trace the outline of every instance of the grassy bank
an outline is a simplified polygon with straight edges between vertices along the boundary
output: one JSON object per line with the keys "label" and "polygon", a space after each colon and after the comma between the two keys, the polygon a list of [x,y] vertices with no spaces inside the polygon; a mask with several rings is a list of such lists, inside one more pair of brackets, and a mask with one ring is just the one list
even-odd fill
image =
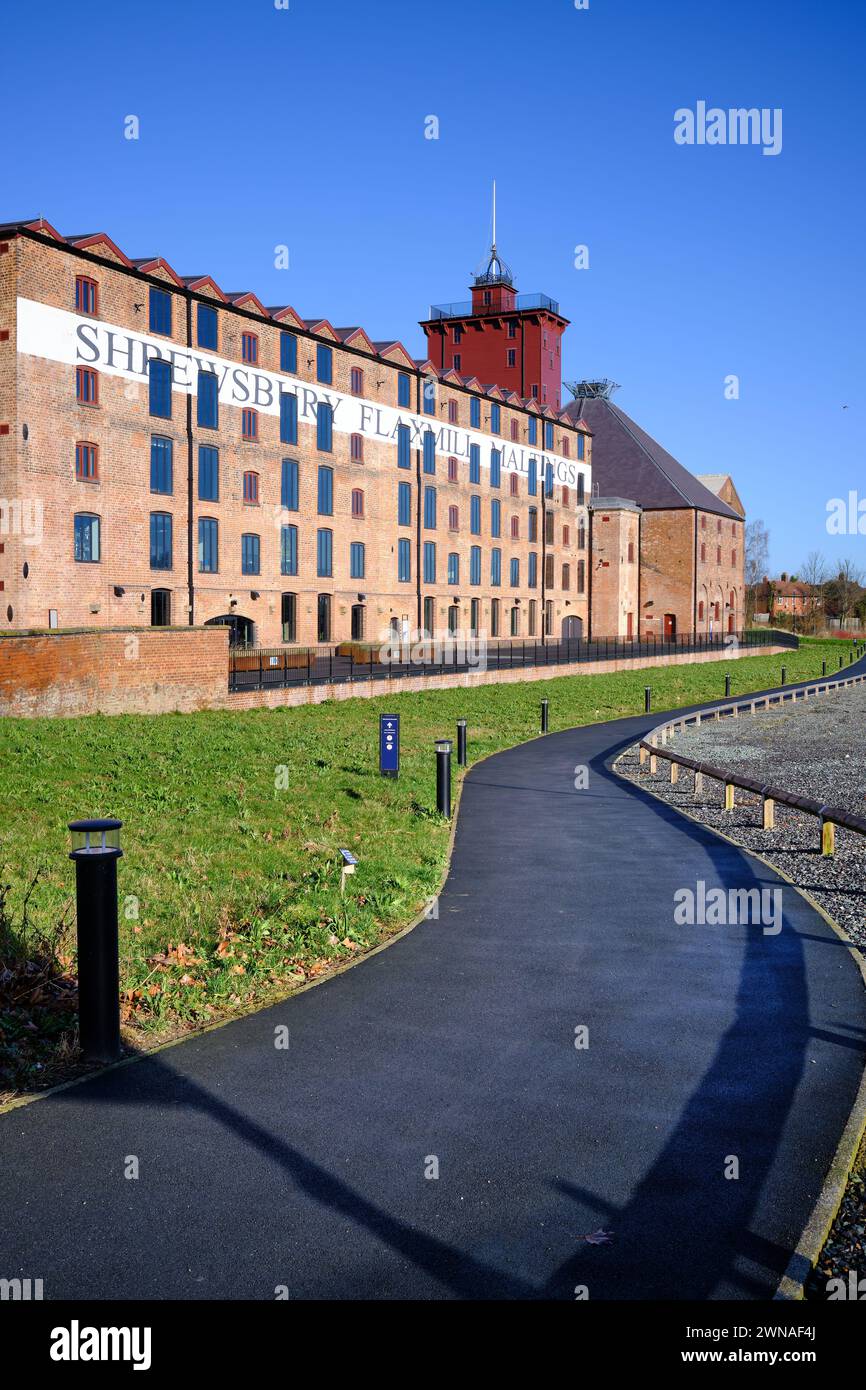
{"label": "grassy bank", "polygon": [[[809,641],[797,652],[771,657],[465,690],[459,689],[274,711],[56,720],[6,720],[0,723],[0,790],[4,812],[0,838],[0,1087],[26,1089],[52,1079],[73,1045],[74,995],[73,867],[67,858],[69,819],[108,814],[123,819],[124,856],[119,865],[123,1010],[127,1038],[134,1046],[269,1000],[370,948],[406,923],[440,887],[450,828],[435,812],[434,738],[453,734],[457,717],[469,719],[470,761],[536,735],[540,698],[550,699],[550,731],[641,712],[645,685],[652,684],[656,710],[720,697],[729,672],[735,693],[777,684],[784,661],[790,681],[817,676],[825,656],[835,668],[843,643]],[[377,721],[386,709],[402,715],[402,763],[399,781],[382,780],[377,771]],[[338,849],[349,847],[360,862],[341,899]]]}

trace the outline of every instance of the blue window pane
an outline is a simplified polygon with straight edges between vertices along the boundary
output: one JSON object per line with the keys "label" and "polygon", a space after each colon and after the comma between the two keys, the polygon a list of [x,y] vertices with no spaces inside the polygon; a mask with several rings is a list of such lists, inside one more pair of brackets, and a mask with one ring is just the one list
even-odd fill
{"label": "blue window pane", "polygon": [[585,437],[582,433],[577,435],[577,457],[581,462],[585,457]]}
{"label": "blue window pane", "polygon": [[398,525],[411,525],[411,484],[402,482],[398,484]]}
{"label": "blue window pane", "polygon": [[494,433],[500,433],[501,425],[501,406],[497,403],[492,403],[491,408],[491,431]]}
{"label": "blue window pane", "polygon": [[332,543],[333,539],[332,532],[328,529],[318,529],[317,534],[317,574],[321,577],[330,577],[332,573]]}
{"label": "blue window pane", "polygon": [[435,434],[429,429],[424,432],[423,441],[423,469],[425,473],[431,474],[435,474],[436,469],[435,454]]}
{"label": "blue window pane", "polygon": [[297,338],[293,333],[283,332],[280,337],[280,367],[281,371],[293,373],[297,372]]}
{"label": "blue window pane", "polygon": [[150,287],[149,292],[149,327],[151,332],[163,335],[170,335],[172,330],[172,306],[171,295],[166,291]]}
{"label": "blue window pane", "polygon": [[199,347],[216,350],[218,344],[218,323],[217,312],[214,308],[198,302],[197,309],[197,342]]}
{"label": "blue window pane", "polygon": [[475,485],[480,485],[480,445],[476,444],[470,444],[469,477],[470,484]]}
{"label": "blue window pane", "polygon": [[280,392],[280,440],[285,443],[298,444],[298,398],[294,393]]}
{"label": "blue window pane", "polygon": [[242,536],[242,573],[257,576],[260,572],[260,539],[258,535],[247,533]]}
{"label": "blue window pane", "polygon": [[552,422],[546,421],[544,426],[545,438],[545,448],[552,449],[554,444],[554,427]]}
{"label": "blue window pane", "polygon": [[490,483],[491,487],[500,487],[501,479],[501,452],[495,448],[491,450],[490,467]]}
{"label": "blue window pane", "polygon": [[478,546],[472,546],[470,554],[470,583],[473,585],[480,585],[481,581],[481,548]]}
{"label": "blue window pane", "polygon": [[363,543],[357,542],[353,542],[350,546],[350,577],[354,579],[363,579],[365,576],[365,547]]}
{"label": "blue window pane", "polygon": [[422,388],[422,404],[423,412],[428,415],[435,415],[436,411],[435,388],[435,383],[428,377],[424,382]]}
{"label": "blue window pane", "polygon": [[398,467],[407,468],[411,468],[410,435],[410,429],[408,425],[398,425]]}
{"label": "blue window pane", "polygon": [[519,558],[512,558],[510,562],[510,583],[512,587],[519,587]]}
{"label": "blue window pane", "polygon": [[333,515],[333,469],[321,465],[318,470],[318,513],[324,515]]}
{"label": "blue window pane", "polygon": [[409,376],[403,372],[398,375],[398,406],[405,408],[411,407],[411,380]]}
{"label": "blue window pane", "polygon": [[168,570],[172,568],[172,516],[164,513],[152,513],[150,517],[150,568],[158,570]]}
{"label": "blue window pane", "polygon": [[[529,460],[528,485],[528,493],[531,495],[537,495],[538,477],[537,459],[533,455]],[[535,424],[534,420],[531,424]]]}
{"label": "blue window pane", "polygon": [[436,487],[427,486],[424,490],[424,525],[426,529],[436,529]]}
{"label": "blue window pane", "polygon": [[153,358],[148,362],[149,388],[149,414],[163,418],[171,418],[171,365],[165,360]]}
{"label": "blue window pane", "polygon": [[320,451],[332,452],[333,442],[333,411],[330,405],[320,402],[317,407],[316,413],[317,427],[317,447]]}
{"label": "blue window pane", "polygon": [[497,499],[491,499],[491,535],[494,537],[499,537],[501,533],[501,502]]}
{"label": "blue window pane", "polygon": [[197,381],[197,424],[201,427],[218,428],[218,378],[214,372],[206,371],[199,371]]}
{"label": "blue window pane", "polygon": [[97,563],[100,559],[100,520],[98,516],[87,514],[77,514],[74,519],[74,557],[76,561],[84,563]]}
{"label": "blue window pane", "polygon": [[317,380],[323,383],[330,384],[332,380],[332,349],[320,343],[317,347],[317,354],[316,358],[317,366]]}
{"label": "blue window pane", "polygon": [[200,518],[198,524],[198,567],[200,572],[207,573],[214,573],[218,571],[218,524],[215,519],[207,518]]}
{"label": "blue window pane", "polygon": [[479,397],[470,397],[470,426],[473,428],[480,428],[481,418],[481,405]]}
{"label": "blue window pane", "polygon": [[472,495],[470,499],[470,532],[474,535],[481,535],[481,498],[477,495]]}
{"label": "blue window pane", "polygon": [[577,502],[582,505],[585,500],[585,474],[579,473],[577,479]]}
{"label": "blue window pane", "polygon": [[411,582],[411,542],[407,539],[403,538],[398,541],[398,582]]}
{"label": "blue window pane", "polygon": [[170,495],[173,491],[173,443],[171,439],[159,436],[153,436],[151,442],[151,457],[150,488],[152,492]]}
{"label": "blue window pane", "polygon": [[554,493],[554,477],[552,464],[548,462],[545,465],[545,496],[552,497]]}
{"label": "blue window pane", "polygon": [[537,446],[537,421],[535,417],[530,417],[528,423],[528,443],[532,446]]}
{"label": "blue window pane", "polygon": [[284,509],[297,511],[299,507],[299,466],[297,460],[286,459],[282,460],[281,482],[281,505]]}
{"label": "blue window pane", "polygon": [[456,553],[449,553],[448,560],[448,574],[447,581],[449,585],[455,585],[459,584],[459,555]]}
{"label": "blue window pane", "polygon": [[298,575],[298,528],[293,525],[283,525],[281,529],[281,575]]}
{"label": "blue window pane", "polygon": [[531,589],[537,587],[537,552],[530,552],[528,559],[528,584]]}
{"label": "blue window pane", "polygon": [[436,580],[436,546],[434,542],[424,542],[424,583],[429,584],[435,584]]}
{"label": "blue window pane", "polygon": [[497,586],[501,584],[501,552],[498,548],[491,549],[491,584]]}
{"label": "blue window pane", "polygon": [[200,445],[198,449],[198,496],[200,500],[209,500],[216,501],[219,497],[219,455],[217,449],[210,446]]}

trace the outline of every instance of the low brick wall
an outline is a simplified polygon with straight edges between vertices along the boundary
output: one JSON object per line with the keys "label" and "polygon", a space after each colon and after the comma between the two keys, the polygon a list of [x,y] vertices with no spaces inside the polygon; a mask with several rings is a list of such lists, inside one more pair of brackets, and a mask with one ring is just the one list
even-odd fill
{"label": "low brick wall", "polygon": [[217,707],[227,702],[228,629],[223,627],[167,629],[141,627],[0,636],[0,715],[12,717],[72,717],[100,712],[105,714],[186,712]]}
{"label": "low brick wall", "polygon": [[[220,707],[232,709],[271,708],[295,706],[361,697],[371,698],[411,692],[459,687],[466,688],[488,685],[500,685],[578,675],[588,676],[610,672],[646,669],[650,667],[685,665],[738,659],[729,649],[697,653],[684,653],[662,657],[622,658],[591,663],[586,662],[461,673],[441,676],[423,676],[272,689],[225,694]],[[759,648],[741,648],[738,656],[771,655],[790,653],[790,648],[779,646],[764,646]]]}

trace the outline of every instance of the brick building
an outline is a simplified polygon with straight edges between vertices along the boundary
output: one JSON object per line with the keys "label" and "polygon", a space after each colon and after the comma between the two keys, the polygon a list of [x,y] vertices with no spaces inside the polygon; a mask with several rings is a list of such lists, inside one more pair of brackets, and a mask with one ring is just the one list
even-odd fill
{"label": "brick building", "polygon": [[44,219],[0,226],[0,613],[3,630],[224,623],[236,640],[268,645],[381,639],[389,632],[484,632],[495,638],[579,635],[587,629],[591,429],[544,401],[430,360],[415,361],[399,342],[372,342],[361,327],[335,327],[325,318],[302,319],[291,306],[265,307],[253,292],[228,294],[208,275],[183,276],[159,255],[132,261],[105,233],[63,237]]}

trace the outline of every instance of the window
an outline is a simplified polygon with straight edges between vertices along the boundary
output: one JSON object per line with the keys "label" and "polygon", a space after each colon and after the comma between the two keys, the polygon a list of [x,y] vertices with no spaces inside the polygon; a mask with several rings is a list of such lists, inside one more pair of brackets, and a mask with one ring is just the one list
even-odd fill
{"label": "window", "polygon": [[167,513],[157,512],[150,515],[150,568],[156,570],[170,570],[172,566],[172,516]]}
{"label": "window", "polygon": [[563,507],[568,507],[570,502],[570,491],[567,486],[563,486],[562,489],[562,499],[561,497]]}
{"label": "window", "polygon": [[[537,495],[538,479],[537,460],[535,456],[531,456],[529,460],[528,471],[528,493],[531,495]],[[530,424],[535,425],[534,420]]]}
{"label": "window", "polygon": [[424,380],[422,391],[422,404],[423,412],[427,415],[435,415],[436,410],[435,387],[435,382],[429,377]]}
{"label": "window", "polygon": [[537,631],[537,600],[531,598],[528,605],[528,635],[534,637]]}
{"label": "window", "polygon": [[317,640],[321,643],[331,642],[331,596],[327,594],[319,594],[317,601]]}
{"label": "window", "polygon": [[472,397],[470,400],[470,428],[480,428],[481,420],[481,405],[479,397]]}
{"label": "window", "polygon": [[447,577],[447,581],[449,585],[459,585],[459,553],[452,552],[448,554]]}
{"label": "window", "polygon": [[364,493],[362,489],[353,489],[351,495],[351,513],[354,518],[364,518]]}
{"label": "window", "polygon": [[[172,410],[172,370],[170,362],[160,359],[151,359],[148,364],[149,382],[149,413],[154,416],[164,418],[171,418]],[[214,384],[217,378],[213,376]]]}
{"label": "window", "polygon": [[564,436],[561,442],[561,450],[563,457],[570,457],[570,442],[568,438]]}
{"label": "window", "polygon": [[364,639],[365,633],[365,608],[363,603],[357,603],[351,606],[351,639],[360,641]]}
{"label": "window", "polygon": [[298,529],[296,525],[289,524],[281,526],[281,574],[293,576],[298,574]]}
{"label": "window", "polygon": [[518,636],[520,631],[520,610],[515,604],[510,610],[510,630],[511,636]]}
{"label": "window", "polygon": [[491,536],[498,537],[501,535],[501,504],[499,499],[491,499]]}
{"label": "window", "polygon": [[245,471],[243,475],[243,500],[245,504],[252,505],[258,505],[259,501],[259,475],[253,471]]}
{"label": "window", "polygon": [[567,563],[562,565],[562,589],[567,592],[570,588],[570,565]]}
{"label": "window", "polygon": [[470,532],[474,535],[481,535],[481,500],[479,495],[472,495],[470,499]]}
{"label": "window", "polygon": [[280,371],[293,373],[297,372],[297,338],[293,333],[283,331],[280,335]]}
{"label": "window", "polygon": [[254,364],[258,363],[258,350],[259,344],[257,335],[249,332],[244,332],[242,335],[242,361],[247,363]]}
{"label": "window", "polygon": [[398,467],[407,469],[411,467],[410,440],[410,429],[408,425],[400,424],[398,427],[398,452],[397,459]]}
{"label": "window", "polygon": [[491,567],[491,584],[498,587],[501,583],[501,550],[497,548],[493,548],[490,553]]}
{"label": "window", "polygon": [[448,606],[447,617],[448,633],[452,636],[457,633],[459,626],[459,608],[456,603]]}
{"label": "window", "polygon": [[500,601],[497,597],[491,600],[491,636],[496,637],[500,636]]}
{"label": "window", "polygon": [[283,459],[281,467],[281,505],[285,510],[295,511],[299,510],[299,466],[297,460],[291,459]]}
{"label": "window", "polygon": [[469,468],[469,481],[471,485],[480,485],[480,445],[474,443],[470,445]]}
{"label": "window", "polygon": [[287,643],[296,642],[297,622],[297,595],[290,593],[281,595],[281,614],[282,642]]}
{"label": "window", "polygon": [[532,384],[531,389],[531,399],[538,399],[538,384]]}
{"label": "window", "polygon": [[583,461],[585,457],[585,436],[581,433],[577,437],[577,458],[579,461]]}
{"label": "window", "polygon": [[170,293],[150,286],[149,293],[149,326],[150,332],[170,337],[172,330],[172,302]]}
{"label": "window", "polygon": [[554,446],[554,427],[552,421],[546,421],[544,424],[545,449],[552,450]]}
{"label": "window", "polygon": [[350,437],[350,457],[353,462],[362,463],[364,458],[363,451],[363,435],[354,432]]}
{"label": "window", "polygon": [[737,565],[737,549],[731,551],[731,565],[734,569]]}
{"label": "window", "polygon": [[216,350],[218,346],[218,319],[216,309],[202,303],[197,303],[197,345],[203,348]]}
{"label": "window", "polygon": [[[199,370],[197,378],[197,423],[199,427],[218,428],[218,392],[219,388],[218,377],[214,372]],[[151,368],[156,364],[151,363]]]}
{"label": "window", "polygon": [[554,588],[555,581],[554,562],[555,558],[552,554],[548,554],[545,558],[545,587],[549,590]]}
{"label": "window", "polygon": [[545,465],[545,496],[551,499],[554,495],[554,476],[552,464],[548,461]]}
{"label": "window", "polygon": [[577,542],[578,548],[582,550],[586,548],[586,528],[584,520],[580,519],[578,527],[578,538]]}
{"label": "window", "polygon": [[353,579],[363,579],[365,576],[365,547],[363,543],[359,542],[352,542],[350,545],[350,577]]}
{"label": "window", "polygon": [[459,508],[454,505],[450,505],[448,509],[448,527],[449,531],[455,532],[459,530]]}
{"label": "window", "polygon": [[330,529],[321,528],[317,532],[317,576],[322,577],[330,577],[332,573],[332,556],[333,534]]}
{"label": "window", "polygon": [[704,563],[706,562],[706,544],[702,542],[700,549],[700,554],[701,562]]}
{"label": "window", "polygon": [[89,563],[96,563],[100,561],[101,555],[100,518],[92,514],[81,513],[74,516],[74,558],[76,562]]}
{"label": "window", "polygon": [[457,458],[452,456],[448,458],[448,478],[449,482],[458,482],[458,462]]}
{"label": "window", "polygon": [[537,563],[538,557],[535,551],[529,553],[528,560],[528,580],[527,578],[528,587],[533,589],[537,587]]}
{"label": "window", "polygon": [[701,529],[706,531],[707,521],[706,516],[701,516]]}
{"label": "window", "polygon": [[495,488],[499,488],[501,483],[501,452],[494,448],[491,449],[490,466],[490,485]]}
{"label": "window", "polygon": [[411,525],[411,485],[405,481],[398,484],[398,525]]}
{"label": "window", "polygon": [[703,599],[698,604],[698,618],[701,623],[704,619],[705,607]]}
{"label": "window", "polygon": [[585,501],[585,478],[584,474],[580,473],[577,479],[577,490],[576,499],[577,505],[583,505]]}
{"label": "window", "polygon": [[519,558],[513,556],[510,561],[510,586],[513,588],[519,588],[520,583],[519,578]]}
{"label": "window", "polygon": [[585,593],[585,580],[586,564],[585,560],[581,559],[577,563],[577,593],[581,595]]}
{"label": "window", "polygon": [[562,543],[564,547],[568,547],[570,544],[570,527],[567,525],[563,527],[562,538]]}
{"label": "window", "polygon": [[249,408],[242,409],[242,439],[251,442],[256,442],[258,439],[258,413],[255,409]]}
{"label": "window", "polygon": [[434,542],[428,541],[424,543],[423,552],[423,580],[425,584],[435,584],[436,580],[436,546]]}
{"label": "window", "polygon": [[280,392],[280,441],[285,443],[298,444],[298,399],[296,393]]}
{"label": "window", "polygon": [[261,543],[258,537],[248,530],[240,539],[240,574],[259,574],[261,570]]}
{"label": "window", "polygon": [[451,399],[448,403],[448,417],[449,423],[454,424],[458,422],[458,409],[457,400]]}
{"label": "window", "polygon": [[495,402],[491,404],[491,415],[490,420],[491,428],[491,432],[498,434],[501,432],[501,408],[499,404]]}
{"label": "window", "polygon": [[150,492],[171,495],[173,491],[173,441],[169,438],[158,436],[152,436],[151,441],[150,466]]}
{"label": "window", "polygon": [[470,602],[470,633],[474,636],[478,636],[480,616],[480,600],[474,597]]}
{"label": "window", "polygon": [[717,532],[720,536],[722,532],[722,524],[721,519],[717,519]]}
{"label": "window", "polygon": [[519,441],[519,420],[516,418],[512,418],[510,427],[511,439],[513,441]]}
{"label": "window", "polygon": [[333,452],[333,408],[328,404],[320,402],[316,409],[317,437],[317,448],[324,452]]}
{"label": "window", "polygon": [[332,349],[324,344],[318,344],[316,355],[316,364],[317,380],[322,383],[328,384],[332,383],[333,358]]}
{"label": "window", "polygon": [[530,507],[528,514],[528,539],[530,543],[536,543],[538,539],[538,511],[537,507]]}
{"label": "window", "polygon": [[78,403],[93,406],[98,405],[98,375],[95,369],[86,367],[76,367],[76,398]]}
{"label": "window", "polygon": [[401,537],[398,541],[398,582],[411,582],[411,543],[409,539]]}
{"label": "window", "polygon": [[94,443],[76,443],[75,464],[75,474],[77,479],[85,481],[96,481],[98,477],[98,448]]}
{"label": "window", "polygon": [[455,344],[460,344],[463,334],[463,329],[461,325],[455,324],[453,327],[453,340]]}
{"label": "window", "polygon": [[327,466],[319,466],[318,471],[317,504],[317,510],[320,515],[333,515],[333,470]]}
{"label": "window", "polygon": [[481,581],[481,547],[477,545],[473,545],[470,550],[470,585],[480,585]]}
{"label": "window", "polygon": [[635,549],[633,541],[629,541],[627,549],[627,557],[628,563],[634,563],[635,557]]}
{"label": "window", "polygon": [[357,367],[352,367],[350,373],[350,390],[353,395],[360,396],[363,394],[364,384],[364,374],[362,369]]}
{"label": "window", "polygon": [[425,486],[424,491],[424,525],[426,529],[436,529],[437,522],[436,517],[436,488],[432,486]]}
{"label": "window", "polygon": [[554,543],[554,513],[549,511],[545,515],[545,538],[546,544],[551,545]]}
{"label": "window", "polygon": [[507,365],[510,369],[516,366],[516,349],[507,349]]}
{"label": "window", "polygon": [[423,472],[430,474],[435,474],[436,469],[435,454],[435,436],[432,431],[428,429],[424,432],[423,441]]}
{"label": "window", "polygon": [[516,338],[518,325],[516,320],[508,320],[508,337],[512,339]]}
{"label": "window", "polygon": [[198,570],[202,573],[216,573],[218,569],[218,523],[215,519],[202,517],[198,521]]}
{"label": "window", "polygon": [[454,369],[459,372],[462,368],[462,354],[454,352],[452,365]]}
{"label": "window", "polygon": [[528,421],[528,443],[532,446],[537,446],[537,421],[535,417],[530,417]]}
{"label": "window", "polygon": [[411,401],[411,379],[406,373],[398,373],[398,406],[402,408],[406,408],[410,407]]}
{"label": "window", "polygon": [[89,315],[96,315],[98,311],[98,283],[88,276],[77,276],[75,280],[75,307],[78,312]]}
{"label": "window", "polygon": [[520,536],[520,523],[518,515],[512,515],[510,523],[511,539],[514,540],[519,540]]}
{"label": "window", "polygon": [[171,621],[171,590],[157,588],[151,591],[151,626],[169,626]]}

